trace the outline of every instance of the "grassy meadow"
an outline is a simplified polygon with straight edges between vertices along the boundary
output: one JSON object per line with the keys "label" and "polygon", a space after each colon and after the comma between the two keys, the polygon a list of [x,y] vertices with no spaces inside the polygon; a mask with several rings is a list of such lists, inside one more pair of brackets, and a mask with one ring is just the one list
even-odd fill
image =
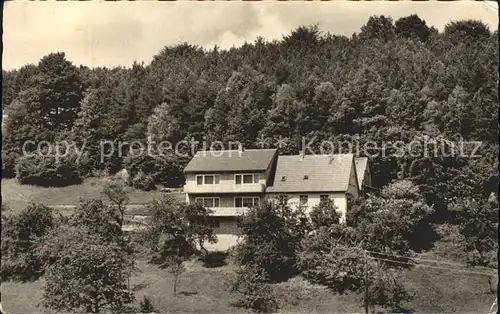
{"label": "grassy meadow", "polygon": [[[31,202],[41,203],[49,206],[54,204],[60,211],[64,212],[65,208],[57,205],[75,205],[79,203],[80,198],[102,198],[101,192],[106,181],[106,178],[86,178],[82,184],[63,187],[43,187],[28,185],[21,185],[17,183],[16,179],[1,179],[1,191],[3,204],[7,204],[12,212],[16,212],[24,208]],[[129,196],[131,205],[136,204],[144,204],[156,199],[160,199],[165,192],[159,190],[149,191],[143,191],[131,188]],[[184,199],[184,194],[173,192],[180,199]],[[71,210],[70,206],[67,210]]]}
{"label": "grassy meadow", "polygon": [[[245,313],[249,311],[234,306],[239,293],[229,291],[230,283],[235,274],[235,266],[231,264],[216,268],[205,268],[201,262],[194,260],[187,263],[186,271],[180,277],[177,296],[173,296],[173,278],[169,272],[142,259],[137,262],[139,270],[132,277],[131,284],[135,291],[136,300],[135,305],[136,309],[143,296],[149,297],[158,313]],[[465,274],[425,268],[415,268],[404,273],[405,284],[414,295],[414,299],[403,306],[409,311],[423,313],[435,312],[450,313],[487,313],[496,295],[489,292],[487,278],[479,275]],[[286,282],[272,285],[282,313],[303,313],[364,312],[358,295],[351,294],[339,295],[322,286],[310,284],[299,276]],[[42,309],[39,305],[43,294],[44,279],[26,283],[12,282],[2,283],[2,307],[9,313],[40,313]]]}

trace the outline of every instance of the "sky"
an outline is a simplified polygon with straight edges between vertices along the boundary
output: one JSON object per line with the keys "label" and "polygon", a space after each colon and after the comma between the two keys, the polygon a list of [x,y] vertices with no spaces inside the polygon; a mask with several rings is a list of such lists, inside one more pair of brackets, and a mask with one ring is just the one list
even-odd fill
{"label": "sky", "polygon": [[269,2],[212,1],[208,2],[190,1],[165,2],[149,1],[120,2],[82,1],[16,1],[4,2],[3,23],[3,69],[18,68],[29,63],[37,63],[42,56],[61,50],[74,65],[99,66],[129,66],[135,61],[148,63],[163,47],[185,42],[211,49],[215,44],[224,49],[254,41],[259,36],[267,40],[279,39],[301,25],[319,24],[321,30],[335,34],[350,36],[361,28],[373,14],[391,16],[394,20],[416,13],[429,24],[441,30],[451,21],[461,19],[480,19],[493,30],[498,29],[498,4],[492,0],[489,4],[471,1],[436,2],[432,1],[418,2],[403,1],[357,2],[337,1],[323,2]]}

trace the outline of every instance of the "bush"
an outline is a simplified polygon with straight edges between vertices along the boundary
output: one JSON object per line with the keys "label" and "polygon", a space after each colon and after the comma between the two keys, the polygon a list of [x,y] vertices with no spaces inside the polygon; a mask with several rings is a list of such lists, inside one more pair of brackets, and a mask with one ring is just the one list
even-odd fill
{"label": "bush", "polygon": [[133,292],[129,290],[127,284],[133,264],[133,258],[128,251],[123,249],[122,245],[105,239],[85,226],[64,226],[51,233],[40,249],[56,257],[47,267],[44,291],[42,303],[45,308],[52,309],[58,312],[76,312],[95,313],[108,312],[121,313],[126,305],[131,303],[134,298]]}
{"label": "bush", "polygon": [[15,167],[17,160],[20,157],[16,154],[14,153],[3,153],[2,151],[2,178],[11,178],[15,177],[16,174]]}
{"label": "bush", "polygon": [[148,191],[155,190],[156,186],[153,179],[150,175],[146,175],[143,171],[139,171],[139,173],[133,178],[131,182],[131,186],[137,189]]}
{"label": "bush", "polygon": [[[399,272],[391,270],[378,268],[373,271],[373,274],[369,280],[370,281],[368,297],[369,295],[368,303],[373,307],[379,307],[383,309],[388,310],[391,312],[401,312],[401,305],[405,302],[409,301],[413,298],[413,294],[407,291],[402,283],[402,279]],[[361,300],[364,301],[364,295]]]}
{"label": "bush", "polygon": [[172,255],[181,256],[188,258],[196,253],[196,247],[199,246],[203,250],[204,243],[216,243],[217,239],[215,235],[209,219],[210,211],[198,204],[189,204],[181,202],[171,195],[166,194],[161,200],[156,200],[148,204],[148,213],[149,215],[147,223],[148,227],[145,233],[145,235],[154,253],[153,260],[158,263],[163,263],[167,257]]}
{"label": "bush", "polygon": [[479,266],[496,267],[498,263],[497,259],[498,243],[498,202],[497,195],[493,194],[486,200],[460,200],[450,206],[453,211],[457,213],[460,233],[465,241],[465,249],[468,254],[467,261],[470,265]]}
{"label": "bush", "polygon": [[27,184],[48,187],[50,186],[57,187],[67,186],[82,183],[82,178],[79,170],[79,166],[75,155],[62,158],[58,161],[55,157],[51,156],[46,157],[38,155],[21,157],[16,164],[16,178],[20,184]]}
{"label": "bush", "polygon": [[242,233],[244,241],[236,246],[235,251],[236,260],[242,265],[252,265],[265,272],[267,278],[272,281],[283,281],[298,273],[296,265],[296,255],[300,242],[303,238],[309,229],[308,219],[303,211],[299,209],[293,209],[287,205],[274,205],[273,203],[267,202],[261,206],[250,209],[248,213],[240,218],[238,222],[238,226]]}
{"label": "bush", "polygon": [[182,163],[173,156],[167,157],[157,156],[159,157],[153,157],[142,154],[138,156],[128,156],[124,162],[126,169],[132,178],[134,178],[142,172],[144,174],[148,176],[152,179],[154,184],[161,184],[167,187],[173,187],[173,188],[182,186],[184,183],[183,167]]}
{"label": "bush", "polygon": [[140,313],[151,313],[155,312],[154,306],[153,305],[150,299],[146,296],[145,297],[144,295],[143,300],[140,301]]}
{"label": "bush", "polygon": [[314,283],[321,284],[340,292],[350,289],[352,290],[359,289],[362,283],[364,260],[363,250],[358,247],[347,246],[337,239],[346,239],[351,237],[349,233],[350,229],[340,225],[333,228],[321,228],[313,233],[309,234],[301,243],[301,247],[298,254],[298,264],[305,278]]}
{"label": "bush", "polygon": [[481,266],[494,268],[498,268],[498,250],[493,249],[489,251],[481,252],[477,250],[466,252],[466,261],[469,265],[474,266]]}
{"label": "bush", "polygon": [[[410,299],[411,295],[406,291],[401,283],[398,270],[389,263],[371,258],[370,254],[358,245],[354,245],[356,229],[340,225],[329,228],[323,227],[310,234],[302,241],[300,250],[298,254],[298,261],[304,277],[311,282],[323,285],[338,293],[344,293],[350,291],[357,293],[362,293],[365,287],[365,270],[369,285],[369,295],[368,304],[373,307],[378,306],[392,311],[398,310],[401,303]],[[360,301],[364,301],[364,294]]]}
{"label": "bush", "polygon": [[384,252],[393,251],[401,255],[406,255],[407,250],[419,251],[430,249],[437,238],[437,236],[433,230],[429,219],[434,210],[425,203],[424,198],[412,184],[405,181],[397,181],[384,187],[380,196],[361,198],[354,201],[351,209],[346,215],[348,225],[356,228],[359,242],[364,243],[364,247],[374,251]]}
{"label": "bush", "polygon": [[238,306],[251,309],[258,313],[268,313],[275,312],[278,308],[278,304],[270,287],[266,282],[267,280],[265,273],[254,266],[241,267],[237,272],[237,276],[232,285],[231,290],[240,292],[242,295],[237,302]]}
{"label": "bush", "polygon": [[45,235],[57,225],[59,224],[59,220],[54,214],[52,209],[43,205],[35,204],[31,204],[18,214],[6,217],[2,217],[2,237],[1,241],[2,263],[1,276],[3,280],[11,279],[24,281],[38,278],[44,272],[43,265],[43,260],[39,258],[35,252],[35,248],[39,239]]}
{"label": "bush", "polygon": [[123,242],[123,232],[120,225],[120,215],[116,210],[116,209],[103,203],[102,199],[82,199],[69,219],[68,224],[75,227],[88,227],[92,233],[98,235],[103,239],[116,242]]}
{"label": "bush", "polygon": [[338,224],[341,218],[341,214],[337,211],[337,207],[334,205],[333,201],[329,199],[330,200],[322,201],[318,205],[314,206],[310,214],[311,221],[314,228],[327,227],[336,224]]}

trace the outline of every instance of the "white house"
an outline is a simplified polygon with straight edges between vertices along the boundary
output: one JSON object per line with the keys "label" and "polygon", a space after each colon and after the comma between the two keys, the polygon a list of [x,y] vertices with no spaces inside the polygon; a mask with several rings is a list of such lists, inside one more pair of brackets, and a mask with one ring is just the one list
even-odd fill
{"label": "white house", "polygon": [[213,211],[215,231],[220,238],[235,238],[237,233],[236,217],[241,215],[247,208],[259,205],[264,199],[266,188],[270,181],[277,157],[277,149],[263,149],[253,150],[246,150],[204,151],[199,151],[188,164],[184,170],[186,181],[184,188],[187,203],[199,202]]}
{"label": "white house", "polygon": [[238,232],[236,218],[241,215],[249,208],[260,204],[267,199],[278,197],[285,199],[293,206],[304,206],[308,212],[323,199],[330,198],[342,214],[343,221],[348,208],[347,200],[349,196],[356,198],[363,192],[362,186],[363,182],[369,185],[371,180],[369,171],[367,158],[355,158],[353,154],[323,155],[306,155],[278,156],[276,149],[249,149],[246,150],[200,151],[193,157],[184,170],[186,181],[184,188],[187,203],[200,203],[213,211],[213,222],[215,230],[220,242],[216,249],[223,249],[235,244]]}
{"label": "white house", "polygon": [[305,207],[306,212],[310,212],[314,206],[318,205],[322,199],[331,199],[341,213],[344,221],[347,210],[347,199],[349,194],[356,199],[360,192],[356,171],[355,162],[353,154],[339,154],[337,155],[307,155],[279,156],[273,182],[266,188],[266,194],[270,196],[286,195],[289,204],[297,206]]}

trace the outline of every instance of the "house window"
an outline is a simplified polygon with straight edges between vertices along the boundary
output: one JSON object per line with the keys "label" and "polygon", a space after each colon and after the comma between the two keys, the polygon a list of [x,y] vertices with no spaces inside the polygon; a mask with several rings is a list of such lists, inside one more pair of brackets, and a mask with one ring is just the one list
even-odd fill
{"label": "house window", "polygon": [[197,185],[204,185],[202,184],[208,185],[219,184],[220,182],[220,175],[197,175],[196,177]]}
{"label": "house window", "polygon": [[306,195],[300,195],[299,200],[299,205],[302,206],[307,206],[308,202],[308,196]]}
{"label": "house window", "polygon": [[208,220],[209,225],[213,228],[219,228],[220,226],[220,221],[219,219],[210,217]]}
{"label": "house window", "polygon": [[214,184],[214,176],[208,175],[206,176],[204,176],[204,184]]}
{"label": "house window", "polygon": [[329,198],[330,200],[329,195],[320,195],[320,202],[325,202],[329,200]]}
{"label": "house window", "polygon": [[214,197],[197,197],[195,200],[196,203],[204,206],[205,207],[220,207],[220,198]]}
{"label": "house window", "polygon": [[278,201],[279,205],[286,205],[288,203],[288,199],[289,199],[287,195],[281,195],[278,197]]}
{"label": "house window", "polygon": [[236,175],[235,176],[235,183],[238,184],[249,184],[258,183],[259,181],[259,175],[257,174],[238,174]]}
{"label": "house window", "polygon": [[249,184],[253,183],[253,175],[243,175],[243,183],[245,184]]}
{"label": "house window", "polygon": [[235,197],[234,200],[235,207],[253,207],[258,206],[260,202],[260,198],[258,197]]}

